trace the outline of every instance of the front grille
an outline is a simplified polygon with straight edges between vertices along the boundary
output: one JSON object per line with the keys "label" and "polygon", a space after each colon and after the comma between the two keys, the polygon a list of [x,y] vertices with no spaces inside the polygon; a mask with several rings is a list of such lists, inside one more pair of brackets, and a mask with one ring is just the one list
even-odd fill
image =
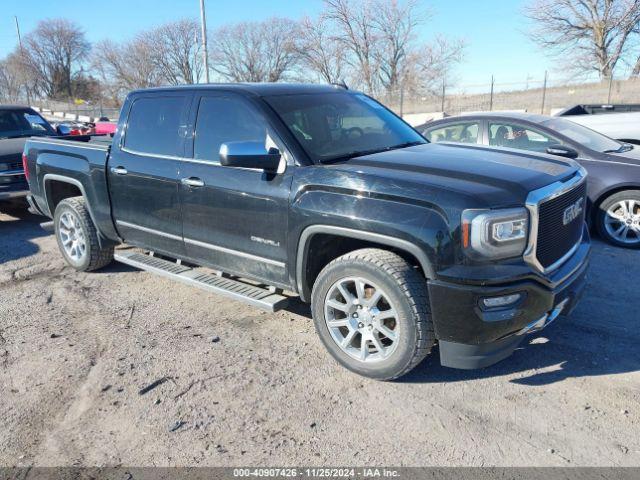
{"label": "front grille", "polygon": [[[550,267],[564,257],[581,239],[586,208],[586,181],[582,183],[573,189],[555,198],[540,203],[538,209],[538,230],[536,254],[537,260],[545,269]],[[565,225],[564,220],[565,211],[583,197],[582,213]]]}
{"label": "front grille", "polygon": [[21,174],[20,175],[12,174],[7,175],[7,173],[12,172],[23,172],[23,166],[22,162],[10,162],[8,163],[2,163],[3,166],[0,170],[0,184],[5,185],[9,184],[25,182],[26,180],[25,175]]}
{"label": "front grille", "polygon": [[12,161],[8,162],[4,162],[0,160],[0,172],[10,171],[23,170],[23,165],[21,161],[19,162]]}

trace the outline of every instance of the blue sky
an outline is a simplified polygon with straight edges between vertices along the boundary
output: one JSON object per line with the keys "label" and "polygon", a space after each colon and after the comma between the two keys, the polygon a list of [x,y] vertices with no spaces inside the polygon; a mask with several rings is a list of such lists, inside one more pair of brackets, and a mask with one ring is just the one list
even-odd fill
{"label": "blue sky", "polygon": [[[465,60],[455,74],[458,85],[468,85],[467,91],[474,91],[473,84],[489,84],[492,73],[496,76],[496,83],[526,82],[528,76],[538,80],[543,78],[545,69],[549,69],[552,76],[562,74],[553,70],[552,63],[539,48],[528,40],[525,33],[529,26],[521,14],[524,2],[517,0],[423,0],[424,5],[430,6],[435,16],[423,28],[420,34],[422,38],[427,39],[438,33],[447,36],[463,38],[467,43]],[[17,42],[13,15],[18,15],[22,35],[35,27],[38,21],[48,18],[65,17],[83,26],[90,41],[94,42],[106,38],[120,40],[132,37],[137,31],[179,18],[199,16],[199,0],[108,0],[91,2],[63,2],[48,0],[2,0],[0,11],[0,58],[11,51]],[[229,22],[264,19],[274,15],[295,18],[316,13],[322,8],[321,0],[207,0],[207,18],[209,29]]]}

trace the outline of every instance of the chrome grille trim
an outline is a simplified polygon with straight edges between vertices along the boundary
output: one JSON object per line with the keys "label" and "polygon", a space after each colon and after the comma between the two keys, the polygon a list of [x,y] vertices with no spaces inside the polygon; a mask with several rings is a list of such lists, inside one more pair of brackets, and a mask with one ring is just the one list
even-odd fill
{"label": "chrome grille trim", "polygon": [[557,182],[537,190],[530,192],[526,200],[526,206],[530,215],[530,224],[528,244],[523,256],[524,260],[536,270],[542,273],[548,273],[560,267],[576,251],[582,240],[582,234],[577,243],[564,255],[554,263],[546,268],[541,264],[537,257],[537,251],[539,220],[539,208],[540,204],[556,198],[564,194],[577,187],[586,181],[587,173],[585,169],[581,167],[572,178],[565,182]]}

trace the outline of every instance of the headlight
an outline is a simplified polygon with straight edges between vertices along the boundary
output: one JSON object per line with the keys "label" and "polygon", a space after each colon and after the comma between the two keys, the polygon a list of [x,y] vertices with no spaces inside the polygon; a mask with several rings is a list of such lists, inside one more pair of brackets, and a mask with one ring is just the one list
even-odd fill
{"label": "headlight", "polygon": [[515,208],[500,210],[465,210],[462,215],[462,242],[465,253],[471,258],[498,259],[514,257],[522,255],[526,247],[529,223],[529,214],[525,208]]}

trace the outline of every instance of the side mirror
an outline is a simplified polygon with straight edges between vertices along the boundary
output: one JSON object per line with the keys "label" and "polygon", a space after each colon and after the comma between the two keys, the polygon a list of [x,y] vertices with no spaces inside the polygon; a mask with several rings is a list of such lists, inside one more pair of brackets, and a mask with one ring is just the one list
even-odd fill
{"label": "side mirror", "polygon": [[271,148],[267,151],[263,143],[259,142],[228,142],[222,144],[219,151],[220,163],[224,166],[246,168],[260,169],[272,173],[277,172],[281,158],[281,154],[279,150],[275,148]]}
{"label": "side mirror", "polygon": [[61,136],[69,136],[71,133],[71,128],[67,125],[61,124],[56,127],[56,132]]}
{"label": "side mirror", "polygon": [[551,145],[546,149],[546,153],[553,155],[560,156],[567,158],[574,159],[578,157],[579,153],[574,149],[570,147],[563,145]]}

